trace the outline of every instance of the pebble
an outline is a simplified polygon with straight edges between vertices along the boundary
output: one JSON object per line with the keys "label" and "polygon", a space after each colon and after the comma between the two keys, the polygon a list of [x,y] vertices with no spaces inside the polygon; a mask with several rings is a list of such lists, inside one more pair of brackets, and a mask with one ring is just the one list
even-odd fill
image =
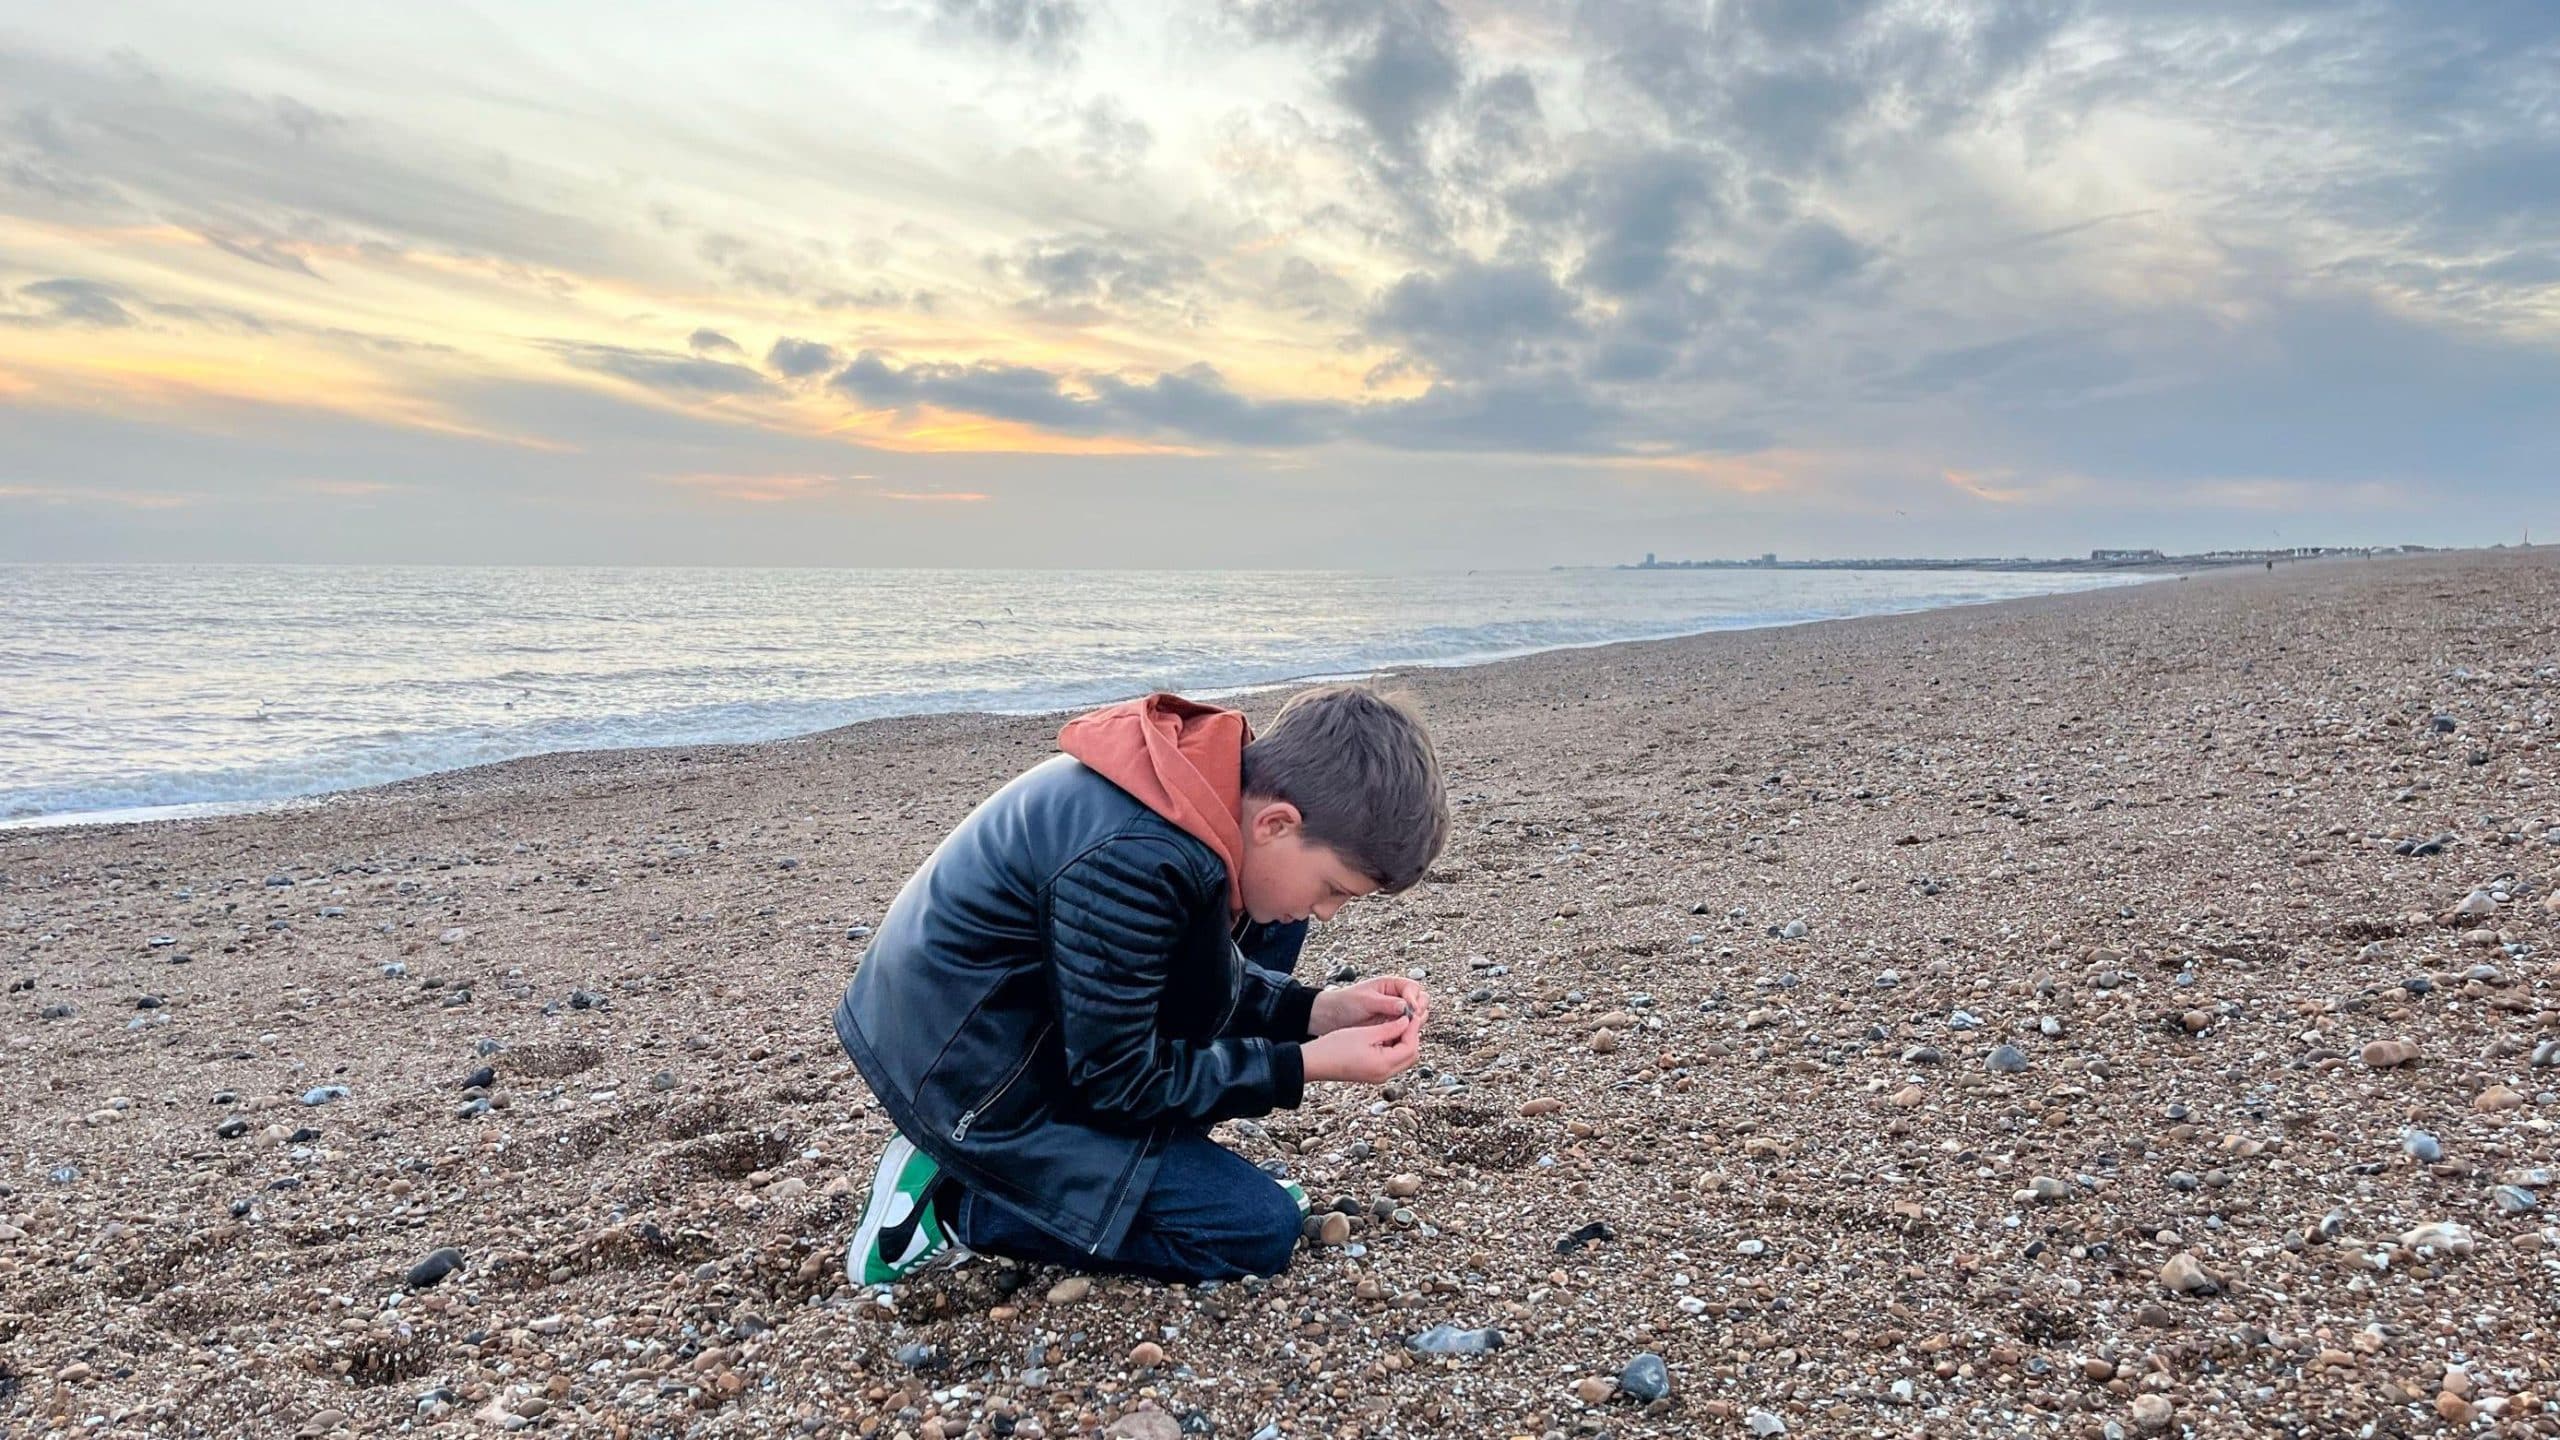
{"label": "pebble", "polygon": [[1602,1029],[1595,1032],[1589,1042],[1589,1048],[1593,1053],[1606,1055],[1613,1053],[1618,1049],[1619,1039],[1615,1032],[1607,1029]]}
{"label": "pebble", "polygon": [[2146,1393],[2135,1397],[2131,1407],[2132,1418],[2139,1429],[2146,1432],[2158,1432],[2169,1428],[2173,1418],[2173,1407],[2167,1397],[2154,1393]]}
{"label": "pebble", "polygon": [[1317,1220],[1316,1242],[1327,1247],[1339,1247],[1349,1240],[1352,1226],[1350,1217],[1337,1212],[1323,1215]]}
{"label": "pebble", "polygon": [[445,1247],[432,1251],[408,1271],[405,1280],[406,1287],[413,1290],[433,1287],[463,1265],[465,1258],[463,1252],[457,1248]]}
{"label": "pebble", "polygon": [[2441,1160],[2443,1153],[2441,1143],[2433,1135],[2421,1130],[2411,1129],[2403,1135],[2403,1149],[2411,1157],[2422,1163],[2431,1164]]}
{"label": "pebble", "polygon": [[1504,1339],[1500,1331],[1494,1328],[1466,1329],[1449,1322],[1442,1322],[1406,1339],[1407,1346],[1419,1352],[1434,1354],[1482,1354],[1502,1347]]}
{"label": "pebble", "polygon": [[1162,1364],[1167,1356],[1161,1344],[1151,1341],[1143,1341],[1133,1347],[1128,1356],[1128,1362],[1131,1366],[1143,1369],[1151,1369]]}
{"label": "pebble", "polygon": [[1170,1415],[1160,1409],[1144,1408],[1127,1413],[1110,1424],[1103,1433],[1107,1440],[1182,1440],[1183,1432],[1179,1423]]}
{"label": "pebble", "polygon": [[1753,1435],[1762,1439],[1787,1433],[1787,1426],[1784,1420],[1771,1412],[1756,1409],[1748,1412],[1745,1418],[1745,1426]]}
{"label": "pebble", "polygon": [[308,1107],[322,1106],[337,1100],[349,1098],[350,1092],[346,1086],[333,1084],[313,1088],[305,1092],[300,1098],[300,1103]]}
{"label": "pebble", "polygon": [[2404,1039],[2378,1039],[2365,1044],[2359,1053],[2362,1063],[2373,1069],[2388,1069],[2408,1064],[2420,1058],[2419,1047]]}
{"label": "pebble", "polygon": [[1658,1355],[1646,1351],[1631,1359],[1618,1378],[1616,1388],[1641,1404],[1650,1404],[1667,1398],[1671,1391],[1671,1378],[1665,1361]]}
{"label": "pebble", "polygon": [[463,1077],[457,1088],[464,1089],[486,1089],[494,1086],[497,1077],[493,1066],[482,1066]]}
{"label": "pebble", "polygon": [[1407,1173],[1391,1177],[1385,1184],[1385,1193],[1391,1197],[1402,1199],[1409,1199],[1417,1195],[1422,1187],[1422,1180],[1419,1175]]}
{"label": "pebble", "polygon": [[2502,1084],[2496,1084],[2486,1089],[2471,1102],[2471,1109],[2480,1113],[2500,1113],[2517,1109],[2524,1105],[2525,1099],[2522,1094]]}
{"label": "pebble", "polygon": [[1093,1283],[1090,1277],[1083,1276],[1070,1276],[1054,1284],[1047,1292],[1047,1300],[1054,1304],[1066,1304],[1082,1301],[1090,1295]]}
{"label": "pebble", "polygon": [[2182,1252],[2172,1257],[2161,1269],[2158,1278],[2165,1287],[2179,1293],[2204,1295],[2215,1293],[2219,1288],[2218,1284],[2190,1252]]}
{"label": "pebble", "polygon": [[2475,1250],[2475,1240],[2471,1232],[2459,1223],[2448,1220],[2428,1223],[2403,1232],[2400,1238],[2401,1246],[2410,1249],[2432,1249],[2446,1254],[2467,1255]]}
{"label": "pebble", "polygon": [[1993,1073],[2019,1073],[2028,1069],[2028,1060],[2023,1051],[2011,1044],[2002,1044],[1991,1050],[1986,1058],[1986,1068]]}
{"label": "pebble", "polygon": [[2491,1190],[2491,1200],[2502,1213],[2509,1215],[2522,1215],[2531,1213],[2538,1208],[2538,1199],[2533,1192],[2522,1187],[2513,1185],[2500,1185]]}

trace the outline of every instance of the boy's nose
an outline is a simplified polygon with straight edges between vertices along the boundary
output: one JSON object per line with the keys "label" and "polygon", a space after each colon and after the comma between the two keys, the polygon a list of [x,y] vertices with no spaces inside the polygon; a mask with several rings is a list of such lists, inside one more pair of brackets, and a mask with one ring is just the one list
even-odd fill
{"label": "boy's nose", "polygon": [[1329,922],[1339,907],[1341,902],[1337,901],[1328,901],[1314,907],[1313,913],[1319,921]]}

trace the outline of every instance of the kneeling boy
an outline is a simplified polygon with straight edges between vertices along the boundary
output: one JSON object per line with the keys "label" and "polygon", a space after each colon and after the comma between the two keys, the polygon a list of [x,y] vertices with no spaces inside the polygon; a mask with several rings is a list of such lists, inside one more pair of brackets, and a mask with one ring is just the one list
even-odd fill
{"label": "kneeling boy", "polygon": [[1279,1272],[1288,1262],[1307,1208],[1303,1194],[1206,1138],[1215,1123],[1296,1106],[1308,1081],[1383,1082],[1414,1065],[1431,1004],[1421,984],[1394,976],[1322,992],[1289,980],[1309,919],[1328,920],[1349,899],[1411,887],[1445,845],[1449,820],[1437,761],[1424,727],[1410,710],[1359,686],[1333,686],[1296,695],[1257,739],[1243,714],[1160,693],[1088,713],[1061,729],[1061,750],[980,803],[909,879],[880,925],[834,1017],[840,1040],[899,1131],[878,1163],[867,1212],[846,1256],[855,1283],[887,1284],[938,1254],[980,1253],[1186,1282]]}

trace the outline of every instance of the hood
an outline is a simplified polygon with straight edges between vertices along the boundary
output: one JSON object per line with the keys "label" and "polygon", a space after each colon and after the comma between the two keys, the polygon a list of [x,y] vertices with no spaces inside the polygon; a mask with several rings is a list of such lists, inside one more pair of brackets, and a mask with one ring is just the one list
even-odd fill
{"label": "hood", "polygon": [[1209,846],[1227,866],[1230,917],[1241,912],[1241,754],[1253,735],[1244,713],[1195,702],[1162,691],[1089,712],[1067,723],[1058,734],[1061,750],[1103,775],[1163,818]]}

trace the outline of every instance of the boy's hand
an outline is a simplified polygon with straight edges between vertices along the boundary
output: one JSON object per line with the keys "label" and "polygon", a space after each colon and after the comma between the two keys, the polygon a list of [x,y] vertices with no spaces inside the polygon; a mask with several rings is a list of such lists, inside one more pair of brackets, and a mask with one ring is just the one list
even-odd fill
{"label": "boy's hand", "polygon": [[1351,987],[1323,990],[1311,1006],[1309,1024],[1311,1033],[1319,1037],[1342,1029],[1373,1025],[1390,1020],[1411,1017],[1418,1028],[1429,1019],[1430,999],[1420,983],[1400,976],[1378,977]]}
{"label": "boy's hand", "polygon": [[1420,1026],[1416,1018],[1399,1018],[1384,1023],[1340,1029],[1306,1042],[1300,1047],[1306,1081],[1343,1081],[1375,1085],[1383,1083],[1414,1065],[1418,1059]]}

